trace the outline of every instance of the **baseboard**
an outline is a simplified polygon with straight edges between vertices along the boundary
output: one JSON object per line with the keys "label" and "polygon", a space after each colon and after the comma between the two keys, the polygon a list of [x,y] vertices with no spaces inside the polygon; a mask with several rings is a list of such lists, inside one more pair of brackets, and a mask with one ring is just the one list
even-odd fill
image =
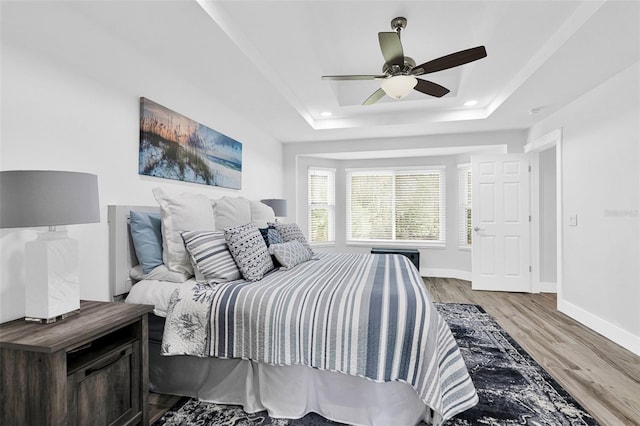
{"label": "baseboard", "polygon": [[539,285],[539,291],[542,293],[557,293],[557,283],[555,282],[540,282]]}
{"label": "baseboard", "polygon": [[564,300],[558,300],[558,310],[562,312],[591,329],[597,332],[605,337],[637,355],[640,355],[640,336],[637,336],[590,313],[583,309]]}
{"label": "baseboard", "polygon": [[450,269],[428,268],[421,268],[420,270],[421,276],[425,277],[448,278],[460,279],[462,280],[471,281],[472,276],[470,271],[465,271]]}

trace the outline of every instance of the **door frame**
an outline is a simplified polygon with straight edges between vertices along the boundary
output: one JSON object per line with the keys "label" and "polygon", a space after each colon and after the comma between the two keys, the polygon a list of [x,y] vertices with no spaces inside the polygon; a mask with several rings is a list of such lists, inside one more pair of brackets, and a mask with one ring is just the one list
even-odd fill
{"label": "door frame", "polygon": [[[558,128],[527,143],[524,147],[524,152],[530,154],[532,170],[531,177],[531,198],[530,203],[532,212],[539,212],[540,200],[539,173],[539,152],[556,147],[556,252],[556,291],[558,300],[562,299],[562,285],[563,233],[562,178],[562,128]],[[531,252],[532,280],[531,287],[533,293],[540,293],[541,289],[540,273],[541,266],[540,255],[540,220],[538,214],[532,214],[531,229]]]}

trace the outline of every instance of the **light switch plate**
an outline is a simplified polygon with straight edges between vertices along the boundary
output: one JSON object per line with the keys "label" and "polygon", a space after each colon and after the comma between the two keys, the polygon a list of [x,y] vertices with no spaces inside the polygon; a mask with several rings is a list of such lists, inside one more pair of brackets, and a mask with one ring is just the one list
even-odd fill
{"label": "light switch plate", "polygon": [[569,226],[577,226],[577,214],[574,214],[569,216]]}

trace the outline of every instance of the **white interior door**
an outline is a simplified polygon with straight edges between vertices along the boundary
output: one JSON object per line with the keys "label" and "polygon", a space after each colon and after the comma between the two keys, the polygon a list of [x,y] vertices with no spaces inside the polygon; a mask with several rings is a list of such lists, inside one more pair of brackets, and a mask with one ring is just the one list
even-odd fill
{"label": "white interior door", "polygon": [[529,161],[526,154],[505,154],[488,156],[472,156],[472,224],[474,229],[472,243],[472,290],[482,290],[525,292],[531,292],[530,265]]}

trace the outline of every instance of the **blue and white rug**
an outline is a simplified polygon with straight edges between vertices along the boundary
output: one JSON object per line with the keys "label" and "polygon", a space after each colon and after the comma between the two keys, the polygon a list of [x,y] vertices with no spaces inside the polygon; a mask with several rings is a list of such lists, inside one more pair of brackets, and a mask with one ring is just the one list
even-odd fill
{"label": "blue and white rug", "polygon": [[[436,304],[437,309],[449,325],[460,349],[479,396],[479,403],[473,408],[462,413],[445,423],[446,426],[488,425],[572,425],[598,425],[596,421],[538,364],[479,306],[466,304]],[[183,398],[170,409],[154,426],[185,426],[232,425],[237,426],[260,425],[289,426],[312,425],[339,425],[313,413],[296,420],[270,418],[266,412],[247,414],[239,407],[202,402],[189,398]]]}

